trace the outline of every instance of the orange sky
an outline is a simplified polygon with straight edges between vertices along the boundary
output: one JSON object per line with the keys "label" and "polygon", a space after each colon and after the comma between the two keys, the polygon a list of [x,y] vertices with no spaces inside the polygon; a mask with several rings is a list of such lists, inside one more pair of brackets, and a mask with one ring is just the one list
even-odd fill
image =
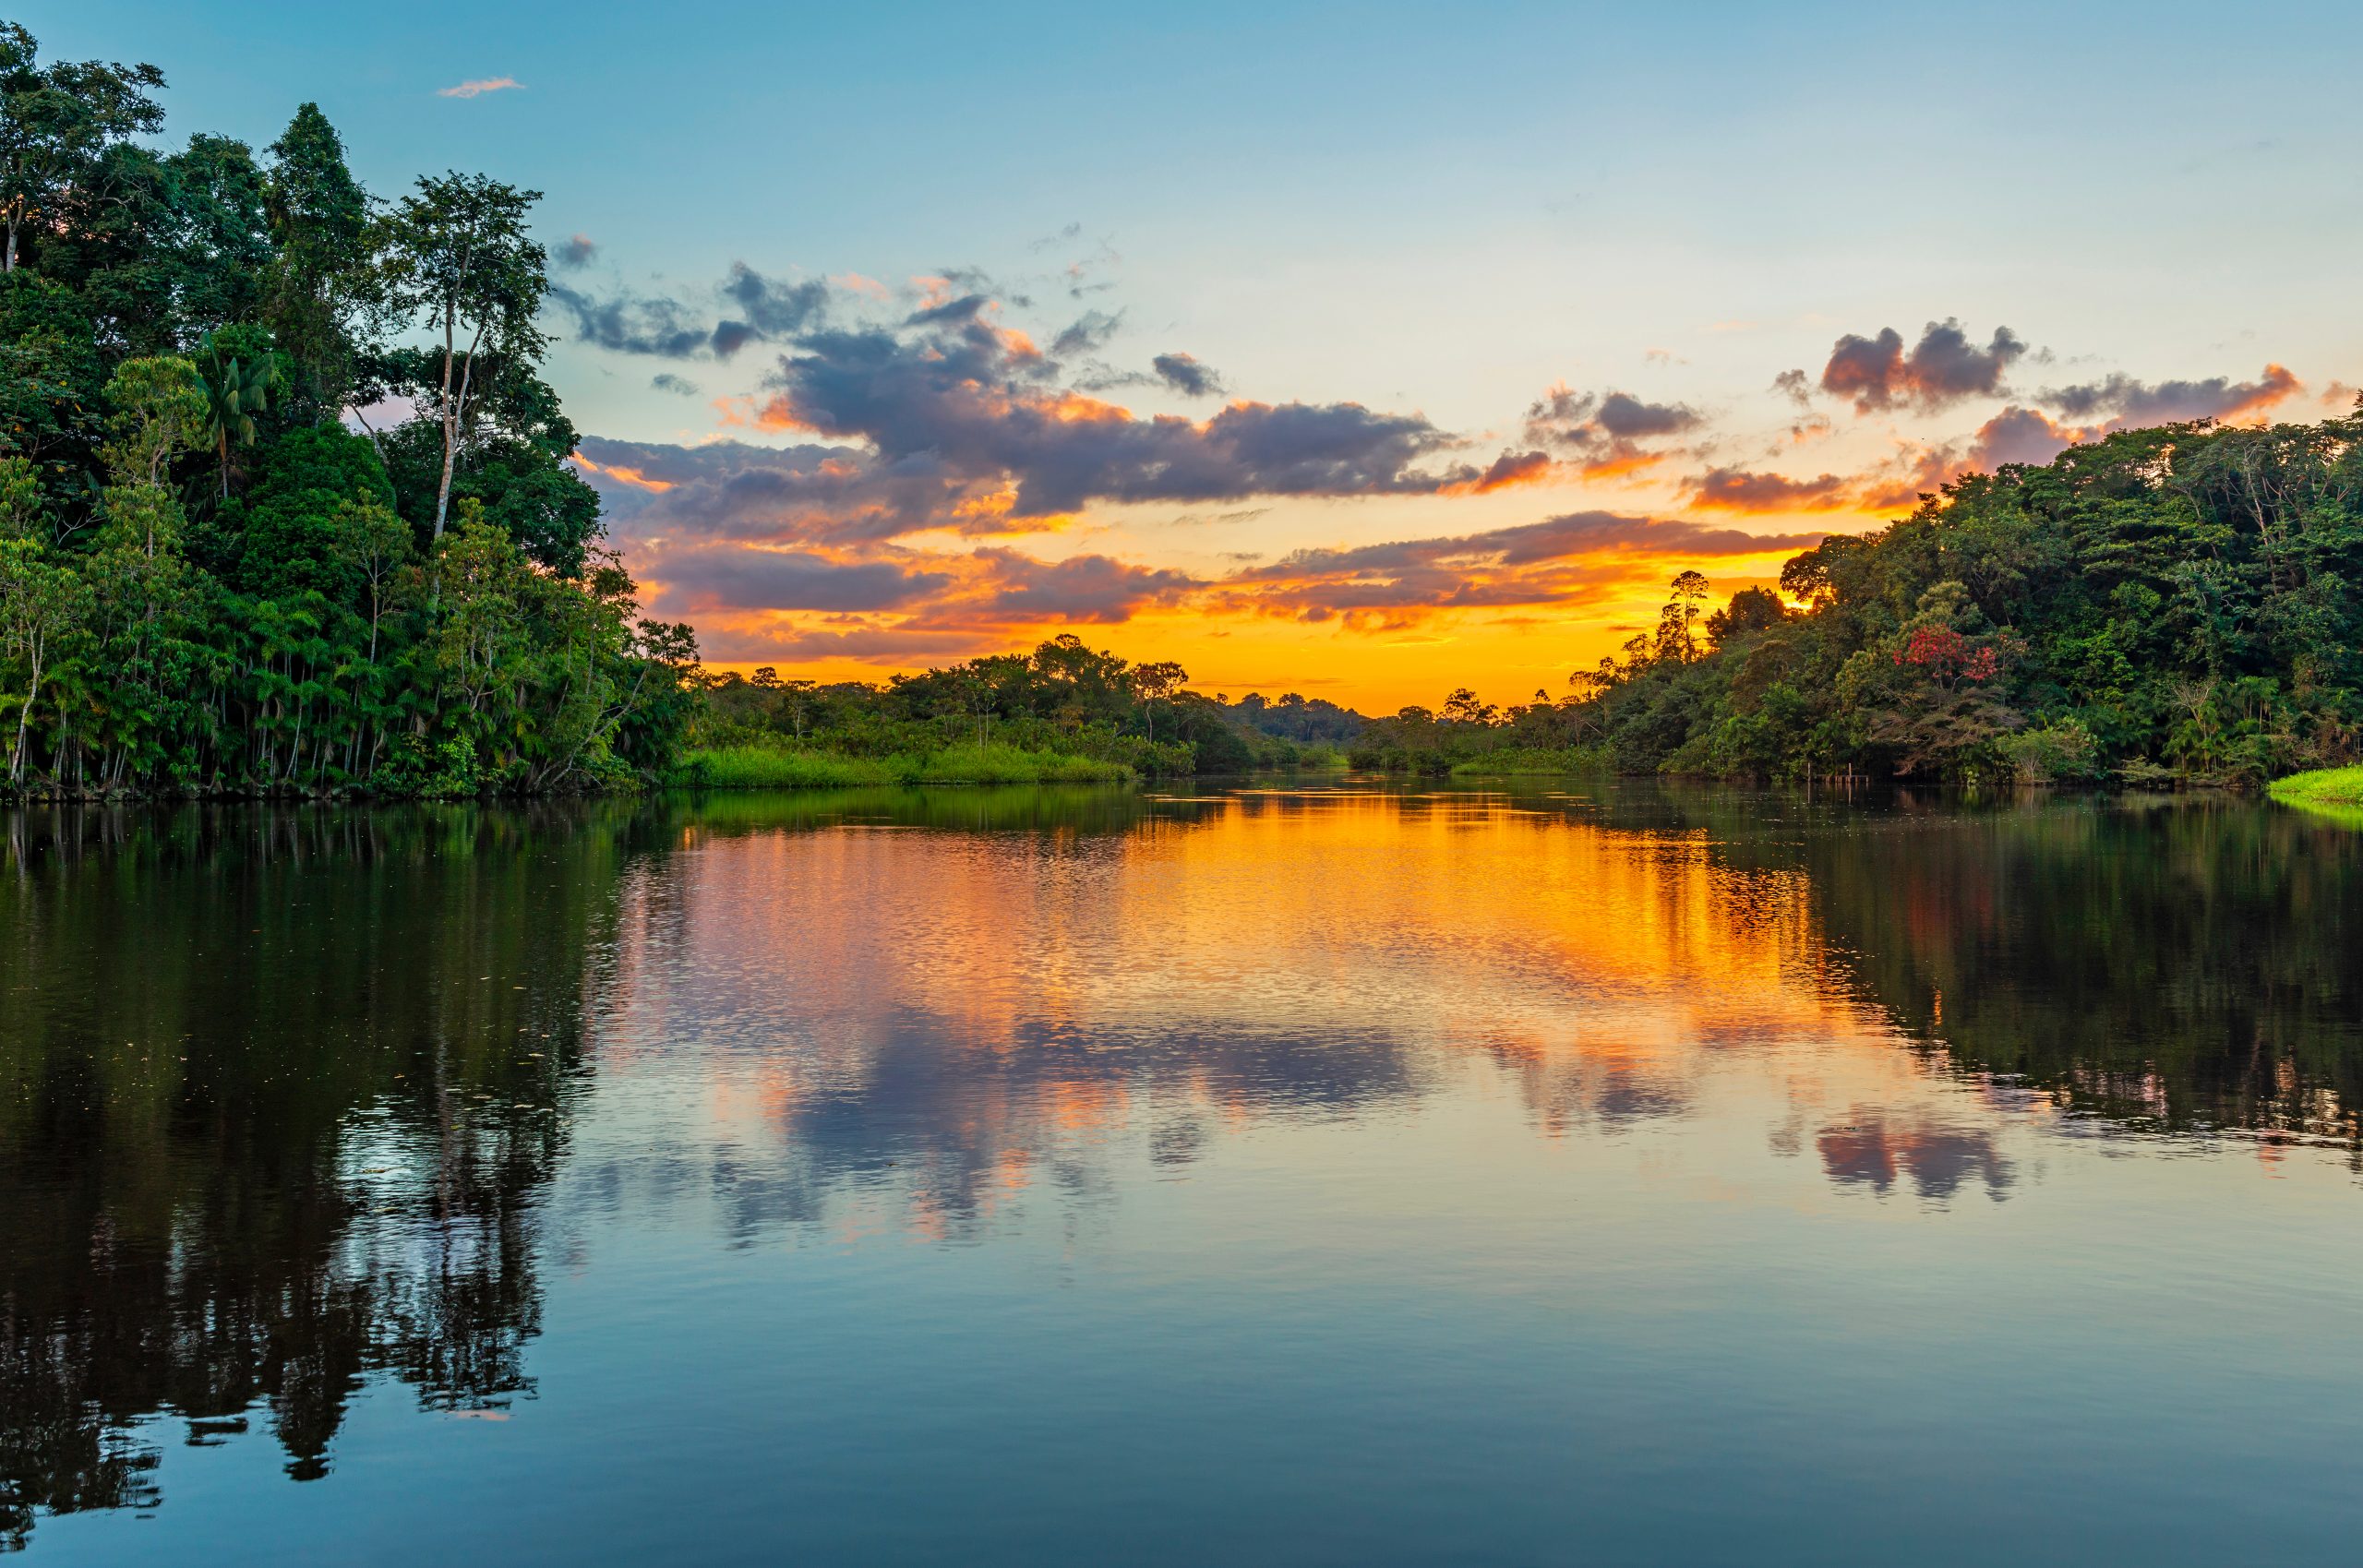
{"label": "orange sky", "polygon": [[804,314],[758,390],[709,400],[707,425],[667,442],[586,437],[577,457],[655,615],[691,622],[712,667],[860,681],[1033,645],[1065,630],[1133,661],[1178,661],[1202,691],[1301,693],[1374,713],[1438,703],[1457,687],[1503,705],[1553,693],[1655,620],[1673,575],[1700,570],[1721,597],[1777,581],[1781,563],[1829,533],[1881,527],[1965,474],[2009,462],[2045,462],[2069,444],[2132,425],[2182,419],[2322,418],[2353,401],[2344,382],[2315,388],[2277,362],[2253,373],[2152,382],[2116,373],[2051,385],[2050,359],[2008,328],[1929,320],[1921,330],[1836,333],[1816,365],[1780,366],[1735,337],[1727,376],[1758,390],[1723,398],[1627,391],[1625,377],[1533,388],[1485,428],[1449,428],[1415,406],[1241,398],[1189,353],[1158,354],[1153,373],[1110,366],[1086,324],[1018,326],[1019,308],[929,275],[902,285],[779,284],[739,269],[732,297]]}

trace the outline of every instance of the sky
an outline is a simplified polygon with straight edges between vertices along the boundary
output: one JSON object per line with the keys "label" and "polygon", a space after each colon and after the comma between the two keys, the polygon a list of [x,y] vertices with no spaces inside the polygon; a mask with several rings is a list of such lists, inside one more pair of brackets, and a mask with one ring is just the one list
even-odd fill
{"label": "sky", "polygon": [[1829,533],[1878,528],[1949,479],[2118,427],[2179,418],[2311,420],[2348,412],[2363,377],[2363,319],[2354,308],[2363,6],[2285,3],[2249,17],[2159,0],[2139,5],[959,6],[411,4],[402,7],[18,1],[48,55],[150,60],[167,74],[168,143],[202,129],[268,144],[306,100],[339,126],[356,174],[380,197],[450,167],[531,186],[552,266],[549,376],[584,437],[577,459],[654,615],[692,622],[712,664],[868,680],[1074,632],[1131,658],[1179,660],[1201,690],[1315,696],[1380,712],[1469,686],[1496,702],[1558,689],[1654,616],[1676,571],[1701,569],[1720,594],[1776,581],[1781,561]]}

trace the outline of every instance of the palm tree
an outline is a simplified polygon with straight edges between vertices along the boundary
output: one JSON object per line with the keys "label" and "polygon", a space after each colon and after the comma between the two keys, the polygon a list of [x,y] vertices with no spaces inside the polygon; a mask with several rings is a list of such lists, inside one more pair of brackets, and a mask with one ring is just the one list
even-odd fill
{"label": "palm tree", "polygon": [[225,500],[229,494],[230,452],[233,446],[249,446],[257,439],[256,413],[268,411],[273,369],[267,355],[242,362],[237,356],[225,359],[209,339],[210,368],[203,378],[209,404],[209,433],[217,449],[220,495]]}

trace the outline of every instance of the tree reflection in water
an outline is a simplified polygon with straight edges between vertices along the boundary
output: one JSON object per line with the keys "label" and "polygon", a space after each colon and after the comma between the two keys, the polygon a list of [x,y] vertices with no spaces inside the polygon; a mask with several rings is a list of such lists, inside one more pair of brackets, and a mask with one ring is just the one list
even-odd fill
{"label": "tree reflection in water", "polygon": [[219,1443],[260,1413],[299,1481],[326,1473],[329,1447],[365,1378],[390,1375],[439,1410],[494,1406],[530,1390],[522,1347],[539,1328],[535,1205],[567,1144],[567,1116],[582,1085],[581,999],[617,871],[640,825],[612,809],[503,812],[458,808],[382,814],[312,810],[28,811],[13,819],[0,984],[0,1203],[9,1218],[0,1273],[0,1540],[22,1547],[37,1512],[154,1505],[159,1453],[133,1429],[160,1410],[186,1417],[191,1444]]}

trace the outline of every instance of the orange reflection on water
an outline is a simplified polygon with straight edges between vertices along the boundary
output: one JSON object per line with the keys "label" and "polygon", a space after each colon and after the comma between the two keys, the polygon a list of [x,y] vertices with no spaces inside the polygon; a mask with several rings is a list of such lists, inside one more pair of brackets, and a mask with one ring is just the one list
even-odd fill
{"label": "orange reflection on water", "polygon": [[1241,793],[1103,830],[964,831],[894,824],[853,810],[822,826],[715,825],[693,834],[672,877],[630,883],[625,929],[673,934],[626,952],[605,1004],[613,1023],[601,1070],[612,1083],[689,1014],[745,1095],[790,1146],[854,1169],[865,1144],[923,1149],[919,1170],[894,1162],[906,1234],[942,1238],[950,1215],[987,1214],[1036,1167],[1130,1130],[1150,1134],[1158,1159],[1186,1165],[1214,1130],[1229,1136],[1273,1118],[1351,1116],[1415,1106],[1476,1066],[1510,1089],[1532,1130],[1547,1136],[1683,1121],[1716,1077],[1740,1075],[1783,1117],[1835,1105],[1886,1106],[1897,1120],[1870,1145],[1793,1138],[1887,1190],[1899,1168],[1950,1191],[1960,1172],[2001,1168],[1952,1128],[1961,1099],[1844,991],[1818,939],[1803,873],[1735,868],[1701,832],[1616,832],[1575,812],[1468,793],[1427,796],[1337,791]]}

